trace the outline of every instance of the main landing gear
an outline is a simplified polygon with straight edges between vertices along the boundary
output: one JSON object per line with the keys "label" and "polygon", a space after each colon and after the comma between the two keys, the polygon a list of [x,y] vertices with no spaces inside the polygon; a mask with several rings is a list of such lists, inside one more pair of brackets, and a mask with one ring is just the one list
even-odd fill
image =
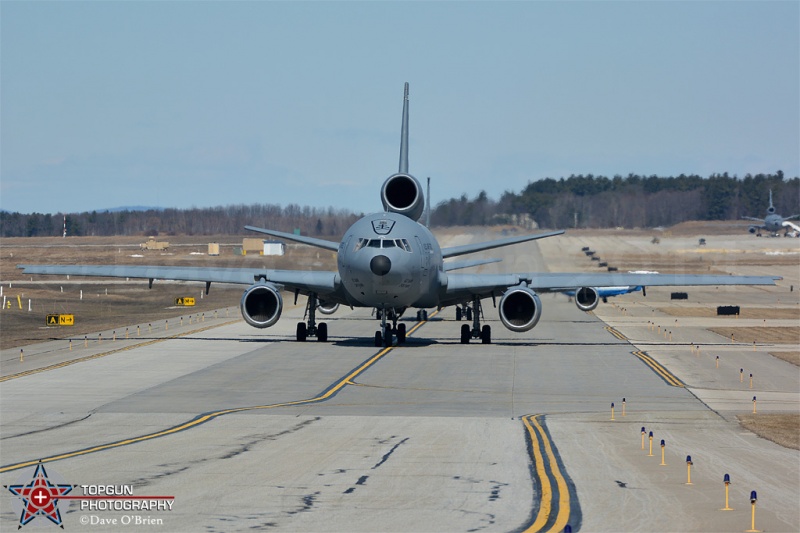
{"label": "main landing gear", "polygon": [[[467,324],[462,324],[461,329],[461,334],[460,339],[462,344],[469,344],[471,338],[480,338],[483,344],[491,344],[491,326],[487,325],[480,326],[480,317],[482,314],[482,308],[480,299],[474,295],[471,307],[465,306],[466,312],[464,312],[467,320],[473,320],[472,328]],[[457,320],[460,320],[461,311],[457,306],[456,315]]]}
{"label": "main landing gear", "polygon": [[473,311],[471,307],[466,304],[462,306],[456,306],[456,321],[461,321],[463,317],[465,320],[469,321],[473,320]]}
{"label": "main landing gear", "polygon": [[323,322],[318,324],[316,322],[316,311],[318,302],[317,295],[313,293],[309,295],[306,308],[307,323],[299,322],[296,329],[296,340],[299,342],[305,342],[308,336],[316,337],[319,342],[326,342],[328,337],[327,324]]}
{"label": "main landing gear", "polygon": [[[392,338],[395,334],[397,338],[397,344],[404,344],[406,340],[406,325],[402,323],[398,325],[397,322],[403,311],[399,313],[393,308],[387,309],[376,309],[377,316],[381,321],[381,329],[375,332],[374,343],[375,347],[388,346],[392,346]],[[392,325],[387,324],[387,318],[392,321]]]}

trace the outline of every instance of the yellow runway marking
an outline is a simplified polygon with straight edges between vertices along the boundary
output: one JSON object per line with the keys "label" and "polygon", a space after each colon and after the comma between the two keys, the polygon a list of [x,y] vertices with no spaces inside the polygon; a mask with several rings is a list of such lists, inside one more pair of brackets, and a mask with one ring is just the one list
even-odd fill
{"label": "yellow runway marking", "polygon": [[628,341],[628,338],[623,334],[614,328],[610,326],[607,326],[603,329],[605,329],[610,333],[616,338],[620,340],[627,341]]}
{"label": "yellow runway marking", "polygon": [[685,384],[665,368],[644,352],[640,351],[631,352],[646,364],[671,386],[685,388]]}
{"label": "yellow runway marking", "polygon": [[[546,431],[542,428],[537,419],[543,415],[529,415],[522,418],[524,424],[531,438],[535,467],[540,486],[540,503],[539,510],[533,524],[525,530],[525,533],[538,533],[550,523],[550,528],[546,530],[553,533],[561,532],[568,522],[570,517],[570,496],[565,477],[561,472]],[[550,476],[555,479],[558,498],[558,511],[555,518],[551,524],[551,517],[554,501],[554,494]],[[547,457],[546,465],[539,441],[540,437]]]}
{"label": "yellow runway marking", "polygon": [[[0,473],[3,473],[35,465],[39,463],[46,463],[75,457],[150,440],[193,428],[224,415],[248,411],[270,409],[308,404],[327,400],[347,385],[353,383],[353,379],[363,372],[395,348],[395,346],[388,346],[377,353],[346,376],[335,383],[318,396],[311,398],[268,405],[232,408],[203,414],[189,421],[167,429],[148,434],[74,451],[39,459],[21,462],[0,467]],[[421,327],[425,321],[416,324],[407,334],[412,333]],[[430,315],[435,316],[436,311]]]}

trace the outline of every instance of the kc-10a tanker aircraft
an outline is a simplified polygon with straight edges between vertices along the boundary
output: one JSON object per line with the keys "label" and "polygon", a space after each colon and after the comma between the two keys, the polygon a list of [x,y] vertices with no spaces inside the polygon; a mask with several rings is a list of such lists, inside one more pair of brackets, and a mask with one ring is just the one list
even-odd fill
{"label": "kc-10a tanker aircraft", "polygon": [[769,195],[769,206],[767,210],[767,214],[764,219],[743,216],[742,219],[760,222],[762,225],[750,225],[749,232],[760,237],[762,229],[768,232],[773,236],[777,236],[780,230],[783,229],[785,238],[789,236],[790,231],[800,231],[797,225],[788,221],[800,218],[800,214],[796,214],[788,217],[783,217],[776,213],[776,209],[773,204],[772,191],[770,188]]}
{"label": "kc-10a tanker aircraft", "polygon": [[331,315],[340,305],[373,308],[381,320],[381,329],[374,334],[375,346],[405,343],[406,325],[397,321],[409,308],[417,309],[417,320],[427,320],[427,309],[464,305],[473,323],[461,325],[461,343],[479,338],[485,345],[491,343],[491,327],[481,323],[481,300],[491,297],[497,306],[501,323],[512,332],[523,333],[535,327],[542,313],[542,305],[538,293],[575,291],[575,302],[580,310],[591,311],[598,305],[600,288],[625,286],[758,285],[775,285],[773,277],[610,273],[553,273],[531,272],[499,274],[465,274],[452,271],[495,261],[491,259],[444,262],[449,258],[562,234],[563,230],[443,248],[426,226],[418,222],[426,206],[420,182],[410,174],[408,164],[409,105],[407,82],[404,92],[399,170],[384,181],[380,193],[384,211],[362,217],[346,231],[341,243],[248,226],[248,230],[337,252],[337,271],[309,271],[200,267],[65,265],[19,265],[26,274],[74,275],[148,279],[151,289],[154,279],[206,282],[206,292],[212,283],[231,283],[248,285],[241,299],[241,313],[247,323],[257,328],[269,328],[280,319],[283,306],[281,291],[308,296],[306,321],[297,324],[296,339],[301,342],[312,336],[323,343],[328,337],[327,323],[317,323],[315,311]]}

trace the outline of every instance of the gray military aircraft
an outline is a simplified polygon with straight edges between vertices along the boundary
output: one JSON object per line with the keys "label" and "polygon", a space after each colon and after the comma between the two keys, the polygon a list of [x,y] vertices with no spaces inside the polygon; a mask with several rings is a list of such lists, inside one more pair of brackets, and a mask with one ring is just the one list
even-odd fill
{"label": "gray military aircraft", "polygon": [[768,232],[775,237],[781,229],[785,230],[784,236],[786,237],[793,228],[798,228],[793,224],[786,224],[786,222],[800,217],[800,213],[789,217],[782,217],[776,213],[776,209],[773,204],[772,195],[772,191],[770,188],[769,195],[769,205],[766,217],[762,219],[758,218],[742,216],[742,219],[760,222],[762,225],[750,225],[749,232],[760,237],[762,229]]}
{"label": "gray military aircraft", "polygon": [[257,328],[269,328],[279,320],[283,308],[282,290],[307,296],[307,321],[297,323],[296,339],[303,342],[310,336],[324,342],[328,337],[327,323],[316,322],[316,310],[326,315],[335,312],[339,305],[373,308],[381,320],[381,328],[374,336],[375,345],[403,344],[406,339],[406,325],[397,321],[410,308],[417,308],[417,321],[427,320],[427,309],[468,304],[472,323],[461,325],[461,342],[467,344],[474,338],[491,344],[491,326],[481,323],[481,301],[486,298],[499,299],[499,316],[503,326],[519,334],[534,328],[541,317],[542,305],[538,293],[574,290],[577,308],[589,312],[597,306],[603,286],[774,285],[773,277],[610,273],[558,273],[456,274],[454,270],[496,261],[491,258],[451,262],[445,260],[463,255],[562,234],[563,230],[443,248],[427,227],[417,222],[425,207],[421,184],[408,171],[408,83],[404,91],[399,170],[384,181],[380,193],[384,211],[362,217],[349,228],[340,243],[249,226],[248,230],[337,252],[337,271],[308,271],[197,267],[73,265],[18,265],[27,274],[77,275],[148,279],[151,288],[155,279],[163,279],[206,282],[206,292],[212,283],[232,283],[248,285],[241,299],[241,313],[247,323]]}

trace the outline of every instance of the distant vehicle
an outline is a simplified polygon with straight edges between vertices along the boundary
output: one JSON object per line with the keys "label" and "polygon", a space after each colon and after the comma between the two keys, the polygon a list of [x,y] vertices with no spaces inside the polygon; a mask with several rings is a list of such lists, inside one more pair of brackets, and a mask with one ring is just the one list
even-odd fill
{"label": "distant vehicle", "polygon": [[417,309],[417,321],[427,321],[428,309],[469,304],[473,324],[461,324],[461,343],[466,344],[472,339],[480,339],[483,344],[491,344],[491,325],[482,323],[481,300],[488,298],[496,299],[500,322],[511,332],[524,333],[536,326],[542,314],[542,304],[538,293],[576,290],[576,306],[583,311],[590,311],[597,306],[602,288],[625,286],[774,285],[774,277],[717,275],[523,272],[495,274],[465,274],[452,271],[496,261],[492,259],[445,261],[464,255],[563,234],[562,230],[442,248],[430,229],[416,221],[424,214],[425,202],[421,185],[408,171],[408,87],[406,83],[403,101],[399,170],[384,181],[380,195],[384,210],[361,218],[348,229],[340,242],[336,242],[249,226],[244,229],[321,248],[337,254],[337,271],[273,270],[261,268],[239,268],[103,265],[20,265],[26,275],[38,274],[100,276],[149,279],[150,285],[157,279],[205,282],[207,291],[212,282],[241,284],[246,286],[240,305],[243,319],[255,328],[269,328],[280,320],[283,306],[281,291],[308,296],[306,321],[297,323],[296,339],[301,342],[312,336],[323,342],[328,340],[327,323],[316,323],[316,312],[333,313],[338,305],[373,309],[382,323],[374,338],[375,346],[401,344],[406,341],[406,324],[397,322],[409,308]]}
{"label": "distant vehicle", "polygon": [[767,214],[765,218],[742,217],[742,219],[760,222],[762,225],[752,225],[748,228],[750,233],[760,237],[763,229],[768,232],[773,236],[778,236],[778,233],[783,229],[785,230],[784,237],[788,237],[791,231],[800,232],[800,226],[794,224],[789,221],[800,217],[800,214],[793,215],[788,217],[782,217],[776,213],[772,198],[772,191],[770,188],[769,195],[769,206],[767,210]]}

